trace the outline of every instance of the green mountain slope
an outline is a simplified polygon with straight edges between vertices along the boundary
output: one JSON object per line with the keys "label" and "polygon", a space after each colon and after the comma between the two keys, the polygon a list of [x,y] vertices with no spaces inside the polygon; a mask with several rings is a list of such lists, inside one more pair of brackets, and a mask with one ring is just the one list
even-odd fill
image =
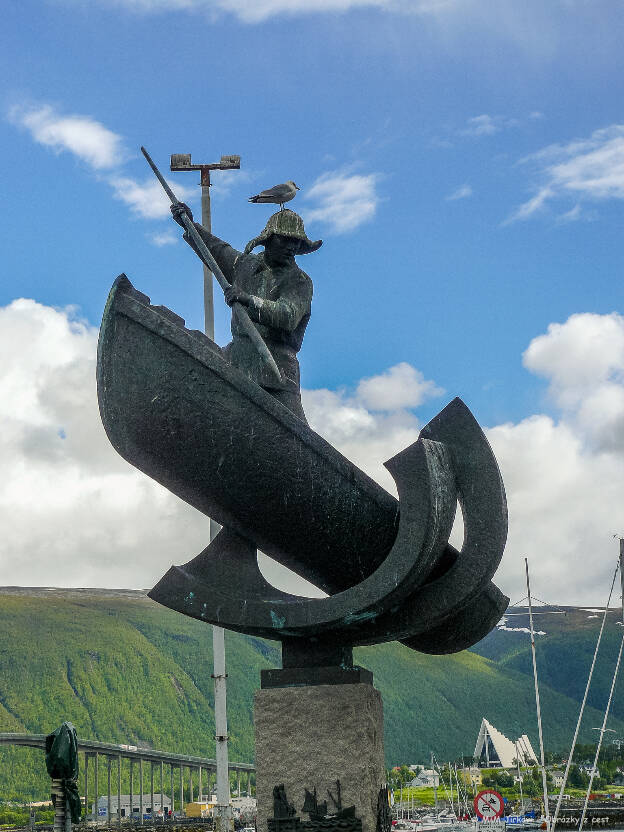
{"label": "green mountain slope", "polygon": [[[0,731],[48,732],[66,719],[74,722],[80,736],[111,742],[121,742],[214,757],[214,731],[211,629],[204,624],[157,606],[141,592],[74,590],[5,590],[0,590]],[[454,656],[424,656],[396,643],[356,650],[356,661],[372,670],[384,700],[386,754],[388,764],[425,761],[432,749],[440,759],[470,756],[483,715],[510,737],[526,732],[537,747],[532,678],[526,665],[528,638],[498,630],[477,647]],[[540,649],[552,643],[552,668],[543,674],[542,702],[546,743],[551,750],[566,748],[573,729],[586,674],[580,672],[587,653],[592,654],[596,625],[584,627],[584,617],[566,634],[564,626],[541,642]],[[241,761],[253,761],[253,693],[259,686],[260,669],[279,666],[278,645],[235,633],[226,633],[230,758]],[[31,750],[0,749],[0,795],[45,796],[47,787],[41,755]],[[591,727],[600,724],[601,714],[590,708],[582,739],[592,741]],[[574,680],[568,680],[571,656],[579,657]],[[624,718],[610,723],[617,731],[624,732]],[[609,684],[611,671],[600,676],[602,686]]]}
{"label": "green mountain slope", "polygon": [[[560,608],[541,607],[534,626],[545,634],[536,636],[536,650],[540,682],[579,701],[582,700],[603,615],[589,609],[566,607]],[[621,610],[609,610],[596,665],[593,682],[588,695],[588,704],[603,711],[607,701],[622,636]],[[471,650],[495,659],[501,669],[518,671],[524,674],[532,674],[532,660],[528,634],[496,629],[478,645]],[[614,693],[611,711],[614,716],[624,720],[624,684],[619,676]],[[514,619],[510,617],[507,623],[514,622],[512,626],[528,627],[528,613],[522,608],[516,608]]]}

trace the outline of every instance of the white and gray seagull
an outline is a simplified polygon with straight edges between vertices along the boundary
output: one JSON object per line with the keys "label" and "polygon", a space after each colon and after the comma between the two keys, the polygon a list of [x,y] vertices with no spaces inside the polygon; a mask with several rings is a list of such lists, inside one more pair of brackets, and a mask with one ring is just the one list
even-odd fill
{"label": "white and gray seagull", "polygon": [[294,198],[299,187],[290,179],[286,183],[277,185],[269,189],[261,191],[260,193],[249,198],[248,202],[257,203],[265,203],[280,204],[280,210],[283,210],[283,205]]}

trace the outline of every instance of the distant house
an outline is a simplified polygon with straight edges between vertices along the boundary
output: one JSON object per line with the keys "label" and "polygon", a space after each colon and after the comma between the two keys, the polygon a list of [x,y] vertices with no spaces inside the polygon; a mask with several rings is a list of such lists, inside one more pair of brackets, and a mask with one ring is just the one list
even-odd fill
{"label": "distant house", "polygon": [[439,785],[439,777],[438,773],[431,769],[421,769],[409,784],[412,787],[433,787],[437,788]]}
{"label": "distant house", "polygon": [[466,767],[459,769],[457,773],[462,780],[464,784],[476,788],[482,784],[482,773],[479,767],[475,766]]}
{"label": "distant house", "polygon": [[475,747],[474,756],[480,768],[513,768],[516,764],[516,758],[522,766],[533,764],[537,758],[527,735],[523,734],[514,743],[483,718],[479,731]]}
{"label": "distant house", "polygon": [[556,788],[560,789],[564,782],[564,773],[560,771],[553,771],[551,772],[553,784]]}

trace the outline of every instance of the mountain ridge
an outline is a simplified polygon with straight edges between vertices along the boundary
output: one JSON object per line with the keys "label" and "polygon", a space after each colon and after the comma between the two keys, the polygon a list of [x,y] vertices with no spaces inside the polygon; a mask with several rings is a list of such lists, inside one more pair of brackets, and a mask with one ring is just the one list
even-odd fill
{"label": "mountain ridge", "polygon": [[[209,757],[214,757],[214,710],[211,630],[204,624],[155,604],[144,590],[0,587],[0,731],[49,732],[66,719],[75,723],[79,736],[110,742],[123,742]],[[386,757],[389,764],[425,762],[433,750],[440,760],[472,755],[482,716],[513,739],[526,732],[537,749],[534,696],[528,635],[498,628],[472,649],[452,656],[426,656],[397,643],[355,649],[356,662],[373,671],[375,684],[384,700]],[[538,640],[538,661],[544,681],[540,688],[547,749],[565,750],[573,731],[586,675],[579,672],[590,660],[597,631],[596,620],[583,618],[582,608],[569,608],[565,626],[560,621]],[[226,631],[230,758],[242,762],[253,762],[253,698],[262,669],[280,666],[280,652],[278,643]],[[46,778],[34,751],[6,748],[0,750],[0,795],[13,794],[32,798],[46,793]],[[587,743],[594,738],[591,728],[603,719],[597,707],[612,676],[607,658],[597,673],[599,683],[580,736]],[[624,707],[618,698],[610,725],[624,736]],[[615,611],[609,613],[607,653],[616,642]],[[573,667],[575,678],[565,676],[568,668]]]}

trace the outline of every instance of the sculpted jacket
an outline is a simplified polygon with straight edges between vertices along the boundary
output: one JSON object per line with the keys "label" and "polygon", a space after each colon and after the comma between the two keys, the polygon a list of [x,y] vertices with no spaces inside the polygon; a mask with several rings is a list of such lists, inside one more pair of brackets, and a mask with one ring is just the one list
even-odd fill
{"label": "sculpted jacket", "polygon": [[[250,318],[264,339],[286,381],[286,391],[299,394],[299,366],[297,354],[301,347],[310,316],[313,288],[311,279],[299,268],[294,259],[284,266],[269,266],[263,254],[243,254],[196,223],[195,226],[226,277],[233,285],[251,296],[251,303],[246,308]],[[269,390],[276,387],[275,381],[250,341],[232,316],[232,342],[225,347],[223,352],[229,361],[257,383]]]}

